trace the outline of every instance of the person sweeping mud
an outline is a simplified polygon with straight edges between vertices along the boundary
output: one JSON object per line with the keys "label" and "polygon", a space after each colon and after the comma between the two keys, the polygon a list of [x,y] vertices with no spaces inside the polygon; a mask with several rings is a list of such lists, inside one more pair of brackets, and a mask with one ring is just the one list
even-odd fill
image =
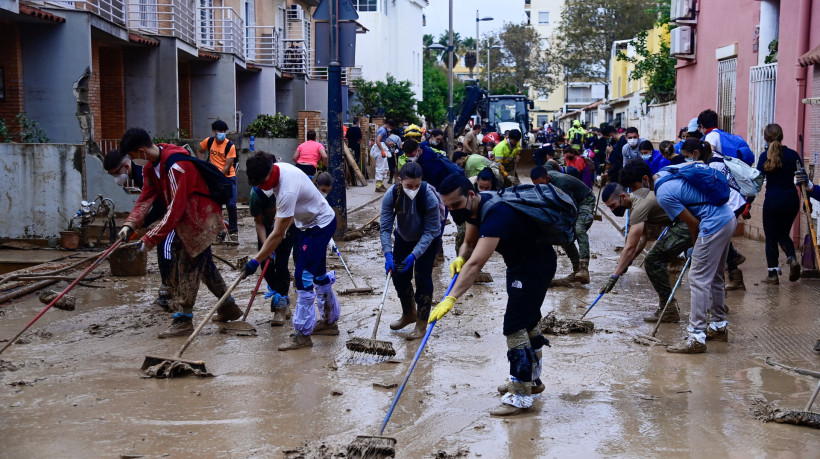
{"label": "person sweeping mud", "polygon": [[[438,197],[435,190],[428,184],[422,180],[422,167],[416,163],[411,162],[404,165],[399,172],[400,183],[393,186],[385,195],[382,201],[380,225],[380,238],[385,259],[386,274],[392,272],[392,279],[402,307],[402,314],[399,320],[390,324],[391,330],[399,330],[411,324],[415,324],[415,329],[405,337],[409,340],[415,340],[424,336],[434,292],[432,271],[441,235],[441,217]],[[412,282],[415,273],[415,293]],[[401,260],[397,266],[394,260]],[[391,244],[391,232],[394,240]]]}
{"label": "person sweeping mud", "polygon": [[[644,321],[655,324],[672,291],[669,279],[668,265],[693,245],[689,228],[680,218],[672,222],[658,203],[655,193],[651,190],[652,176],[650,167],[643,161],[631,161],[620,171],[620,181],[634,191],[628,194],[621,184],[611,183],[602,190],[602,202],[617,216],[622,216],[629,208],[629,232],[617,265],[607,281],[601,289],[599,293],[608,293],[613,289],[619,278],[627,269],[637,255],[641,253],[647,242],[649,234],[661,234],[663,228],[669,227],[645,257],[645,266],[647,277],[658,295],[658,306],[654,314],[644,317]],[[679,308],[676,299],[667,308],[660,322],[667,323],[677,323],[680,319]]]}
{"label": "person sweeping mud", "polygon": [[[293,317],[294,333],[291,340],[279,346],[279,351],[284,351],[313,346],[311,335],[339,335],[337,320],[340,314],[340,306],[332,288],[335,278],[334,272],[326,272],[327,246],[337,226],[336,215],[310,179],[297,168],[289,164],[280,163],[274,164],[268,154],[257,154],[246,161],[246,170],[249,184],[266,192],[271,190],[276,200],[276,214],[272,232],[267,238],[258,253],[245,265],[244,275],[249,276],[281,245],[291,224],[295,224],[298,231],[296,245],[298,252],[294,273],[297,292],[297,303]],[[321,319],[317,321],[314,301],[318,303]]]}
{"label": "person sweeping mud", "polygon": [[541,318],[540,308],[545,298],[548,287],[555,273],[557,260],[556,254],[549,242],[541,238],[541,228],[529,218],[504,201],[489,203],[497,195],[490,193],[476,193],[468,178],[462,175],[452,175],[442,182],[439,190],[456,223],[467,222],[466,237],[457,257],[450,266],[451,275],[460,274],[450,294],[431,311],[429,321],[439,320],[452,309],[456,301],[471,287],[482,268],[495,250],[501,254],[507,267],[506,286],[508,297],[502,330],[507,342],[507,358],[510,364],[510,381],[502,398],[502,405],[489,413],[496,416],[511,416],[529,411],[533,402],[532,394],[545,390],[540,380],[542,347],[549,344],[536,326]]}
{"label": "person sweeping mud", "polygon": [[[119,149],[125,154],[148,159],[150,164],[143,168],[144,187],[128,218],[119,233],[119,237],[128,240],[135,230],[142,226],[153,204],[158,201],[166,207],[166,213],[155,227],[149,231],[136,243],[138,251],[147,250],[164,241],[170,232],[174,231],[176,235],[171,247],[172,257],[176,262],[169,280],[175,312],[170,327],[159,334],[159,338],[165,338],[186,335],[192,332],[193,309],[202,276],[213,276],[209,281],[216,295],[221,296],[226,292],[227,288],[218,270],[209,268],[213,263],[211,244],[216,236],[223,228],[221,206],[213,199],[207,182],[195,161],[184,148],[167,144],[154,144],[149,134],[143,129],[131,128],[122,136]],[[236,320],[242,316],[242,311],[230,297],[217,311],[216,320],[223,321]]]}
{"label": "person sweeping mud", "polygon": [[[588,232],[592,225],[595,206],[595,196],[587,185],[580,180],[567,174],[555,171],[548,171],[544,166],[535,166],[530,173],[533,184],[545,184],[550,183],[571,196],[578,211],[578,217],[575,224],[575,230],[576,240],[561,246],[572,263],[572,273],[562,279],[555,279],[552,286],[567,286],[574,282],[585,284],[590,283],[589,267],[590,253]],[[577,240],[578,246],[574,245]]]}

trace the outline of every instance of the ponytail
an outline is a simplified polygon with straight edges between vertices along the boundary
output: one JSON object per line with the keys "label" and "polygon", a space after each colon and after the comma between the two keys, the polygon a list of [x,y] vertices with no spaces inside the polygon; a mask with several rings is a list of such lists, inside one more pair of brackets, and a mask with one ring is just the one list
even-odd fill
{"label": "ponytail", "polygon": [[783,135],[782,128],[777,124],[772,123],[766,126],[764,130],[764,138],[769,145],[767,152],[767,159],[764,165],[764,171],[769,172],[778,169],[782,167],[782,143]]}

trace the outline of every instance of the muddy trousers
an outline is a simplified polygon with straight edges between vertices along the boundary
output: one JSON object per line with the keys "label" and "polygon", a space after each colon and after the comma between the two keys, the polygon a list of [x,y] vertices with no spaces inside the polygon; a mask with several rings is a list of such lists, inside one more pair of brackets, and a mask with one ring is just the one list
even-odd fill
{"label": "muddy trousers", "polygon": [[703,335],[704,341],[708,310],[711,322],[726,322],[724,278],[724,269],[729,247],[729,243],[737,225],[737,220],[732,218],[728,223],[708,236],[699,236],[694,246],[689,274],[691,300],[689,334]]}
{"label": "muddy trousers", "polygon": [[335,323],[340,315],[340,307],[337,299],[332,289],[332,285],[335,281],[335,274],[326,272],[326,262],[327,246],[337,226],[336,217],[326,226],[309,228],[304,231],[298,231],[298,240],[296,249],[299,253],[295,268],[295,284],[297,291],[297,303],[293,318],[294,329],[303,335],[310,335],[315,327],[317,318],[314,301],[317,302],[322,319],[328,323]]}
{"label": "muddy trousers", "polygon": [[[265,272],[265,279],[270,288],[278,294],[285,297],[288,296],[291,281],[291,277],[288,264],[296,242],[298,231],[294,225],[290,225],[282,241],[276,249],[274,259],[271,264]],[[274,295],[271,304],[272,309],[277,304],[278,298]],[[272,228],[266,229],[266,235],[268,236],[272,233]],[[257,241],[258,250],[262,248],[262,243]]]}
{"label": "muddy trousers", "polygon": [[209,289],[215,296],[220,297],[226,292],[227,288],[221,275],[214,265],[210,246],[195,257],[191,257],[184,248],[179,238],[175,238],[171,246],[173,261],[173,268],[169,278],[171,290],[174,295],[174,301],[177,311],[187,314],[192,314],[199,287],[201,281],[205,282]]}
{"label": "muddy trousers", "polygon": [[[412,314],[412,310],[403,310],[411,305],[410,298],[414,298],[417,310],[417,321],[427,321],[431,309],[432,297],[434,293],[434,286],[432,276],[433,267],[440,242],[440,237],[434,239],[423,254],[415,261],[411,270],[405,273],[395,272],[392,277],[394,286],[402,304],[403,314]],[[405,241],[398,233],[394,232],[393,256],[399,263],[412,253],[418,241]],[[412,282],[415,276],[415,293]]]}
{"label": "muddy trousers", "polygon": [[668,265],[682,253],[692,246],[691,236],[687,225],[680,220],[676,220],[669,228],[664,236],[657,241],[646,256],[644,264],[650,282],[657,293],[660,301],[666,302],[671,294],[672,288],[669,278]]}
{"label": "muddy trousers", "polygon": [[589,240],[588,231],[594,221],[595,195],[591,194],[582,201],[578,207],[578,216],[575,225],[576,240],[578,244],[577,249],[574,241],[565,244],[561,247],[565,252],[572,263],[574,270],[580,259],[589,260],[590,256]]}

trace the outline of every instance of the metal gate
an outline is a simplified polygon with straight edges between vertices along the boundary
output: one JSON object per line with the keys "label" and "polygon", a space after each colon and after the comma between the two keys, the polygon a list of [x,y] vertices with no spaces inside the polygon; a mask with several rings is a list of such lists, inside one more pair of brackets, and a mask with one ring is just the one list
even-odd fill
{"label": "metal gate", "polygon": [[757,157],[765,147],[765,141],[763,137],[763,130],[767,124],[775,123],[775,96],[777,69],[777,63],[750,67],[750,79],[748,125],[747,141]]}
{"label": "metal gate", "polygon": [[717,108],[718,120],[718,127],[726,132],[733,133],[735,112],[736,88],[737,58],[719,60],[718,65]]}

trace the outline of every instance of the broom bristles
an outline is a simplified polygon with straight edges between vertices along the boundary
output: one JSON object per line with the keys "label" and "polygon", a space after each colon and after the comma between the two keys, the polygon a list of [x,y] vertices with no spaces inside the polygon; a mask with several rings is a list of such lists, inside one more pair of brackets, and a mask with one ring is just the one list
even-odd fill
{"label": "broom bristles", "polygon": [[375,340],[357,337],[354,337],[347,341],[346,344],[347,349],[354,352],[391,357],[396,355],[391,342],[385,341]]}

